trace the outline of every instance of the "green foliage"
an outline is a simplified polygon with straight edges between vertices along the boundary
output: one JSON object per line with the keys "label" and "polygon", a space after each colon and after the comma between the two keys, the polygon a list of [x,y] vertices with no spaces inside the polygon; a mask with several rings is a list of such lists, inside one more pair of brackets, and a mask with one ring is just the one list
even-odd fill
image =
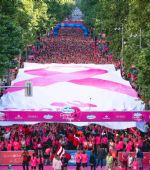
{"label": "green foliage", "polygon": [[36,42],[37,35],[42,34],[49,30],[53,28],[55,24],[59,21],[61,21],[68,15],[69,15],[76,1],[72,0],[0,0],[0,45],[1,43],[0,50],[0,77],[8,71],[8,69],[12,67],[12,61],[15,57],[21,53],[25,53],[24,50],[26,50],[26,46],[32,44],[35,40]]}
{"label": "green foliage", "polygon": [[[137,67],[139,71],[137,84],[143,97],[145,102],[150,101],[150,90],[149,92],[150,86],[150,55],[149,57],[150,51],[150,11],[150,5],[149,1],[134,0],[120,0],[122,1],[116,0],[80,0],[79,6],[85,15],[85,19],[86,23],[89,27],[95,27],[95,34],[99,35],[99,33],[104,31],[107,35],[108,39],[111,43],[110,48],[113,53],[115,57],[122,57],[121,52],[123,52],[123,59],[125,67],[125,70],[129,71],[132,64],[133,64]],[[125,42],[123,45],[123,51],[122,48],[122,37]]]}

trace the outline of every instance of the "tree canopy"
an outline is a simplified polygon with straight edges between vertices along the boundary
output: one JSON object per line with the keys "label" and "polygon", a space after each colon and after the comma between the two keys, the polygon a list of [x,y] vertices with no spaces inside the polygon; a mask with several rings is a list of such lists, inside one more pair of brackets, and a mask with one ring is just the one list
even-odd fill
{"label": "tree canopy", "polygon": [[54,27],[57,22],[62,21],[65,17],[69,15],[74,5],[74,0],[0,0],[0,45],[1,43],[0,50],[0,76],[2,76],[8,69],[12,67],[12,61],[16,56],[20,54],[25,50],[26,46],[32,44],[36,39],[38,34],[44,33],[49,30],[50,30]]}
{"label": "tree canopy", "polygon": [[79,5],[85,16],[85,21],[88,26],[95,28],[95,32],[97,35],[102,32],[105,32],[107,35],[108,41],[110,41],[110,48],[113,53],[115,57],[123,58],[124,67],[127,73],[129,72],[131,66],[134,65],[138,70],[138,78],[136,83],[139,88],[145,102],[150,101],[150,16],[150,2],[148,1],[134,0],[136,1],[130,0],[120,0],[122,1],[116,0],[80,0]]}

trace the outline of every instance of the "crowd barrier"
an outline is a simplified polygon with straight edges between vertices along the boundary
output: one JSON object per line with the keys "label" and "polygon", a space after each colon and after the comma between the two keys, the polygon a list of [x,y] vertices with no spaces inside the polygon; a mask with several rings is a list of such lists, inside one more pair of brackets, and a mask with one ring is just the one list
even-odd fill
{"label": "crowd barrier", "polygon": [[[0,165],[21,165],[22,163],[22,155],[23,151],[0,151]],[[69,162],[69,166],[74,166],[76,165],[75,156],[77,152],[77,150],[66,150],[66,152],[68,152],[71,156],[71,158]],[[150,152],[144,152],[144,154],[143,165],[145,166],[149,165],[150,157]],[[118,160],[120,161],[122,160],[122,156],[124,152],[119,152],[118,155]],[[88,153],[88,158],[90,158],[91,151],[86,151],[87,155]],[[30,157],[34,151],[32,150],[29,151]],[[132,155],[135,156],[135,152],[131,152]],[[90,165],[89,161],[88,160],[88,165]]]}
{"label": "crowd barrier", "polygon": [[[22,155],[23,151],[0,151],[0,165],[21,165],[22,163]],[[31,156],[34,151],[32,150],[30,150],[28,151],[30,156]]]}

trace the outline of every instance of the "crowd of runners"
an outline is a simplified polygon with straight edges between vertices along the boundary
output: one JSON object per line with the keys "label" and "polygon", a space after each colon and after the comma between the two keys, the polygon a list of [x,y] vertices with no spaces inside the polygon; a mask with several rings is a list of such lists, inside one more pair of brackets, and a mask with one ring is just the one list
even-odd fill
{"label": "crowd of runners", "polygon": [[[106,166],[109,161],[107,160],[110,155],[112,159],[110,166],[115,166],[116,164],[120,165],[128,166],[128,157],[132,155],[128,154],[131,152],[139,153],[138,152],[142,153],[139,157],[143,159],[143,151],[144,152],[150,152],[150,124],[147,123],[146,126],[147,129],[145,133],[142,132],[136,128],[131,128],[124,130],[114,130],[98,125],[92,124],[88,126],[78,127],[74,125],[70,124],[63,124],[51,123],[53,124],[45,123],[40,123],[33,125],[15,125],[4,127],[0,127],[0,151],[9,151],[30,150],[34,150],[35,157],[41,155],[45,163],[45,164],[52,163],[52,157],[55,156],[58,144],[66,150],[78,150],[77,154],[80,154],[80,158],[79,162],[77,157],[76,160],[79,163],[85,163],[82,160],[82,154],[86,154],[86,151],[91,151],[95,156],[95,166],[97,165],[104,166],[104,160],[106,160]],[[124,152],[122,160],[118,161],[118,152]],[[141,159],[135,159],[138,161],[138,165],[141,166]],[[93,158],[87,157],[86,163]]]}

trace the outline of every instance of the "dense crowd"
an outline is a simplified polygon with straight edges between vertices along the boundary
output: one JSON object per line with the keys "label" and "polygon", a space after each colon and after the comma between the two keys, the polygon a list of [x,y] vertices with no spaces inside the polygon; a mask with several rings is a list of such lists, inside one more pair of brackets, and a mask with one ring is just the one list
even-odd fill
{"label": "dense crowd", "polygon": [[[93,124],[88,126],[79,127],[69,124],[59,124],[55,123],[51,124],[47,123],[39,123],[41,124],[29,125],[14,125],[12,126],[0,127],[0,151],[35,150],[35,152],[30,159],[34,162],[38,154],[37,162],[44,163],[52,162],[52,158],[57,149],[58,142],[65,150],[77,150],[76,159],[77,170],[80,168],[82,162],[83,168],[87,166],[87,160],[89,159],[91,164],[91,169],[95,169],[96,165],[100,165],[103,166],[103,160],[105,159],[108,168],[112,168],[117,163],[118,152],[127,152],[125,153],[133,152],[139,153],[144,152],[150,152],[150,127],[148,123],[146,124],[147,132],[143,133],[136,128],[131,128],[124,130],[114,130],[103,127],[102,126]],[[38,44],[32,46],[31,53],[27,58],[28,62],[35,63],[41,63],[45,64],[52,63],[64,63],[62,64],[74,63],[78,64],[82,63],[89,64],[87,63],[104,64],[114,64],[117,70],[121,67],[121,62],[114,59],[109,50],[109,44],[105,40],[105,36],[100,40],[95,39],[95,37],[84,37],[82,29],[67,28],[63,29],[60,29],[58,38],[49,33],[46,37],[38,37]],[[60,167],[65,163],[65,158],[59,158],[57,154],[54,159],[57,163],[60,162]],[[127,158],[129,159],[131,155],[127,153],[122,160],[121,164],[127,165]],[[134,77],[131,73],[128,77],[133,84],[138,75],[136,73]],[[86,151],[91,150],[91,157],[87,158]],[[16,75],[17,71],[16,69],[13,75]],[[122,72],[123,77],[125,73]],[[134,164],[134,157],[132,162]],[[33,162],[34,168],[36,166]],[[22,65],[22,62],[18,62]],[[23,153],[26,154],[26,151]]]}
{"label": "dense crowd", "polygon": [[69,150],[76,149],[92,150],[95,144],[96,145],[107,148],[107,150],[111,150],[115,149],[117,151],[125,151],[129,152],[132,151],[136,151],[136,148],[140,147],[144,151],[150,151],[150,143],[149,139],[150,133],[149,128],[149,124],[147,124],[147,133],[142,133],[136,128],[132,128],[125,130],[114,130],[103,127],[99,125],[91,125],[83,127],[77,127],[73,125],[69,124],[56,124],[42,123],[34,125],[16,125],[5,127],[0,127],[0,151],[9,150],[20,150],[25,148],[29,150],[29,149],[34,150],[38,150],[38,147],[42,147],[43,152],[48,147],[46,146],[52,147],[57,140],[64,148]]}
{"label": "dense crowd", "polygon": [[39,155],[39,152],[43,156],[45,160],[45,165],[49,161],[52,156],[56,151],[58,143],[66,150],[78,150],[81,154],[81,151],[85,151],[89,150],[95,153],[97,159],[106,159],[109,153],[111,153],[111,155],[115,161],[117,160],[118,152],[136,152],[140,149],[143,152],[150,152],[150,124],[146,124],[147,128],[147,132],[143,133],[136,128],[131,128],[124,130],[114,130],[106,128],[96,124],[92,124],[88,126],[78,127],[74,125],[70,124],[44,123],[32,125],[15,125],[4,127],[0,127],[0,151],[7,151],[30,150],[35,150],[35,155]]}
{"label": "dense crowd", "polygon": [[[33,46],[32,50],[34,54],[30,58],[29,56],[28,62],[47,63],[65,63],[63,64],[72,63],[78,63],[76,64],[82,63],[89,64],[87,63],[104,64],[109,64],[113,62],[113,58],[111,54],[109,54],[108,49],[104,51],[105,47],[105,46],[100,50],[95,42],[91,37],[85,37],[83,36],[83,32],[81,29],[75,28],[63,28],[59,30],[59,35],[58,37],[54,37],[53,35],[48,36],[50,37],[45,37],[41,38],[42,47],[40,50],[38,46]],[[107,55],[102,55],[107,52]]]}

